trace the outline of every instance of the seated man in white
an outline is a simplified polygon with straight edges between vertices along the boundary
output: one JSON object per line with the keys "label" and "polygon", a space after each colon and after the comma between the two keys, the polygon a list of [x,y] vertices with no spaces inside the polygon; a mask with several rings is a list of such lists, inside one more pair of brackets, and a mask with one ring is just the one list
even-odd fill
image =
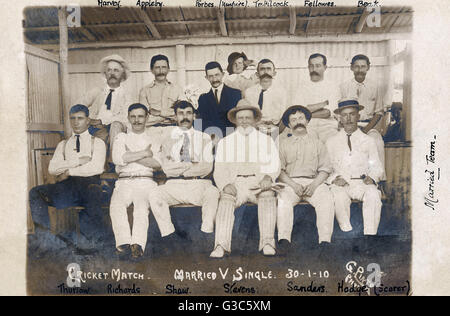
{"label": "seated man in white", "polygon": [[279,156],[277,147],[271,137],[258,131],[255,127],[262,116],[261,111],[244,99],[238,102],[237,107],[229,111],[228,119],[237,126],[236,131],[219,141],[216,156],[214,175],[215,182],[221,192],[219,206],[217,211],[215,245],[210,257],[215,258],[222,258],[226,252],[231,253],[232,233],[235,219],[234,215],[235,209],[247,202],[252,202],[258,204],[258,217],[260,236],[259,251],[263,251],[264,255],[275,256],[275,242],[273,234],[276,223],[276,198],[272,186],[279,174]]}
{"label": "seated man in white", "polygon": [[211,137],[207,134],[193,128],[195,110],[192,104],[187,101],[177,101],[174,107],[177,127],[167,127],[161,143],[161,147],[158,151],[161,158],[162,168],[167,177],[166,183],[158,187],[150,197],[152,211],[168,214],[167,221],[171,221],[169,210],[169,206],[180,204],[190,204],[202,207],[202,223],[200,228],[202,232],[209,234],[214,233],[214,223],[216,216],[219,194],[218,190],[207,177],[212,172],[213,166],[212,144]]}
{"label": "seated man in white", "polygon": [[[143,256],[146,247],[149,222],[149,194],[157,187],[157,183],[153,180],[153,171],[161,168],[160,163],[153,153],[154,149],[159,147],[157,138],[146,132],[146,125],[148,117],[148,110],[146,106],[140,103],[131,105],[128,109],[128,120],[132,128],[126,133],[121,133],[116,137],[113,152],[113,158],[119,178],[116,182],[110,205],[110,214],[116,242],[117,255],[122,258],[130,257],[137,259]],[[174,228],[170,221],[164,222],[170,214],[161,214],[164,210],[157,209],[153,212],[162,236],[166,236],[174,232]],[[133,203],[133,228],[131,229],[128,221],[127,208]]]}
{"label": "seated man in white", "polygon": [[362,132],[358,127],[358,123],[360,116],[359,112],[364,108],[355,100],[344,100],[339,103],[338,108],[334,112],[339,115],[344,129],[327,141],[326,145],[331,158],[333,169],[333,174],[329,177],[328,182],[332,184],[331,189],[334,197],[336,212],[336,218],[342,230],[346,232],[352,230],[350,222],[350,213],[351,199],[355,199],[363,201],[363,213],[364,235],[376,235],[380,220],[382,204],[381,199],[381,193],[377,188],[377,183],[382,175],[383,171],[374,140],[370,137]]}

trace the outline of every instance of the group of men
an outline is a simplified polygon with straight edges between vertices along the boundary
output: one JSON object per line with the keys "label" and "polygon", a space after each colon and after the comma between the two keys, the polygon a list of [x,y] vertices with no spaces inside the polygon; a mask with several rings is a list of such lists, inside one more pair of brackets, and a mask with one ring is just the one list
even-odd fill
{"label": "group of men", "polygon": [[[331,243],[335,215],[341,229],[346,232],[352,230],[350,219],[351,198],[363,201],[364,235],[376,235],[381,215],[381,194],[376,185],[384,179],[384,143],[376,127],[383,114],[382,96],[377,85],[365,78],[370,66],[369,57],[356,54],[350,65],[355,77],[337,89],[324,76],[328,61],[324,55],[312,54],[307,62],[311,80],[300,85],[292,107],[288,103],[286,90],[276,82],[276,68],[270,59],[262,59],[256,66],[256,82],[241,89],[232,88],[223,83],[225,74],[218,62],[208,62],[205,67],[205,77],[211,85],[211,90],[198,98],[198,108],[183,96],[183,90],[166,79],[171,67],[165,55],[153,55],[149,67],[156,80],[141,89],[138,101],[134,101],[120,84],[131,75],[126,61],[118,55],[107,56],[100,62],[106,81],[105,87],[88,92],[80,103],[71,108],[69,114],[73,135],[58,144],[49,166],[49,173],[56,176],[57,183],[38,186],[30,191],[30,207],[34,224],[48,237],[70,243],[72,236],[62,235],[49,237],[49,222],[48,205],[60,209],[72,206],[85,206],[80,226],[88,244],[97,244],[105,236],[101,224],[100,175],[111,166],[118,176],[110,204],[110,216],[116,244],[116,252],[121,257],[142,258],[146,249],[150,210],[154,216],[163,237],[173,234],[175,230],[169,208],[174,205],[187,204],[202,207],[201,231],[206,234],[215,233],[215,243],[210,257],[221,258],[230,253],[235,209],[248,202],[257,203],[260,238],[259,249],[266,256],[276,255],[275,231],[278,230],[278,249],[285,253],[290,246],[295,206],[299,201],[307,201],[316,209],[319,244]],[[228,68],[243,62],[244,54],[234,52]],[[133,228],[129,225],[127,209],[133,203]],[[158,170],[166,175],[163,182],[156,180],[155,174]]]}

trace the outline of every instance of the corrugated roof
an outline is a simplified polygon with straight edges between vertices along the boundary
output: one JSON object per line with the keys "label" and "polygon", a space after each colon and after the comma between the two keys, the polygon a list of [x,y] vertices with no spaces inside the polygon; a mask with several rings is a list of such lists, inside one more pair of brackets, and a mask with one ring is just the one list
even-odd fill
{"label": "corrugated roof", "polygon": [[[69,43],[115,42],[120,41],[142,41],[158,39],[203,36],[223,36],[219,21],[220,14],[216,8],[174,7],[168,7],[161,10],[157,8],[150,8],[144,11],[136,7],[122,7],[119,11],[112,8],[88,7],[81,7],[81,28],[69,28]],[[290,31],[290,8],[226,8],[224,15],[227,36],[276,35],[288,35]],[[306,36],[326,34],[352,34],[365,9],[353,7],[321,7],[317,8],[299,7],[296,9],[296,27],[294,35],[299,36]],[[58,44],[59,39],[58,18],[58,12],[56,7],[29,7],[24,10],[24,30],[26,41],[32,44]],[[407,32],[412,30],[412,9],[408,7],[382,7],[381,27],[369,27],[365,25],[362,29],[361,33]],[[151,29],[156,30],[154,35]]]}

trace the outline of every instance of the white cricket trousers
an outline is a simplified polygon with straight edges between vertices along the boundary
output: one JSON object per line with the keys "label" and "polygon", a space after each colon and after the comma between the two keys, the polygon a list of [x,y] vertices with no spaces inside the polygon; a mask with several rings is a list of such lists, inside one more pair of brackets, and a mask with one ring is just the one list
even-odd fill
{"label": "white cricket trousers", "polygon": [[158,187],[149,198],[151,207],[153,211],[166,216],[168,213],[168,218],[165,218],[164,223],[172,222],[171,220],[169,207],[174,205],[183,204],[190,204],[202,207],[202,220],[201,231],[208,233],[214,232],[214,225],[217,211],[219,196],[219,190],[214,186],[210,180],[202,179],[182,180],[184,179],[177,179],[173,180],[168,180],[165,184]]}
{"label": "white cricket trousers", "polygon": [[381,198],[381,193],[375,185],[367,185],[363,183],[363,180],[355,179],[350,181],[349,185],[343,187],[332,184],[330,189],[334,198],[336,214],[336,218],[341,230],[346,231],[353,230],[350,221],[350,213],[351,199],[359,200],[363,202],[362,210],[364,230],[364,235],[376,235],[380,221],[382,205]]}
{"label": "white cricket trousers", "polygon": [[[316,224],[318,231],[319,239],[319,243],[324,242],[331,242],[331,239],[333,231],[335,210],[333,196],[326,184],[321,184],[316,189],[314,193],[311,197],[299,197],[291,187],[287,185],[278,195],[277,223],[278,235],[278,240],[287,239],[290,243],[293,228],[294,212],[294,205],[303,200],[309,203],[314,207],[316,214]],[[293,181],[307,187],[314,179],[301,178],[294,178]]]}
{"label": "white cricket trousers", "polygon": [[[157,184],[151,179],[139,179],[120,179],[116,181],[114,191],[111,199],[110,210],[110,214],[112,226],[116,241],[116,246],[127,244],[139,244],[144,250],[146,245],[148,232],[149,220],[149,203],[148,196],[151,191],[157,188]],[[162,237],[174,232],[174,227],[164,223],[165,214],[153,213],[161,232]],[[130,229],[127,212],[127,208],[133,203],[133,227]]]}

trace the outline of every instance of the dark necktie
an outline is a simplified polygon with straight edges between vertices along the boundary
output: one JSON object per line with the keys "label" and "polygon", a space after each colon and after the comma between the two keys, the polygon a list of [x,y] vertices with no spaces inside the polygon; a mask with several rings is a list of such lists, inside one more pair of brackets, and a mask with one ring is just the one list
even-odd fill
{"label": "dark necktie", "polygon": [[76,150],[78,154],[80,151],[80,135],[75,135],[76,137]]}
{"label": "dark necktie", "polygon": [[215,89],[215,94],[214,92],[215,96],[215,99],[217,104],[219,104],[218,91],[218,89]]}
{"label": "dark necktie", "polygon": [[352,146],[350,136],[351,138],[351,134],[347,134],[348,140],[348,146],[350,150],[351,152],[352,150]]}
{"label": "dark necktie", "polygon": [[106,106],[107,106],[107,110],[110,110],[111,108],[112,94],[114,91],[114,89],[110,89],[110,91],[105,102]]}
{"label": "dark necktie", "polygon": [[188,136],[187,133],[184,133],[184,139],[182,147],[180,153],[180,158],[182,162],[189,162],[191,161],[190,156],[190,149],[189,151],[190,145],[190,141]]}
{"label": "dark necktie", "polygon": [[258,103],[259,106],[262,111],[263,103],[263,93],[267,90],[262,89],[259,96]]}

